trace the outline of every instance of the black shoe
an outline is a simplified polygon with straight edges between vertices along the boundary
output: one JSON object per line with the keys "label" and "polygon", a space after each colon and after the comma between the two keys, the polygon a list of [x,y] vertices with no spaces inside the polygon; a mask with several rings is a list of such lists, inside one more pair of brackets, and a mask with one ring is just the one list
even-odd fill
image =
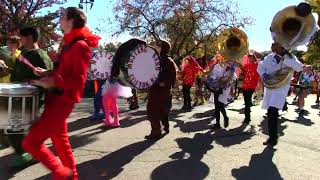
{"label": "black shoe", "polygon": [[152,135],[152,134],[145,136],[145,139],[152,140],[157,140],[162,138],[162,134],[161,133],[159,134]]}
{"label": "black shoe", "polygon": [[226,129],[229,125],[229,118],[227,117],[225,118],[224,119],[224,126]]}
{"label": "black shoe", "polygon": [[263,145],[270,146],[276,146],[277,144],[277,140],[273,140],[269,138],[267,141],[263,142]]}
{"label": "black shoe", "polygon": [[216,130],[218,129],[222,129],[221,128],[220,124],[215,124],[210,128]]}

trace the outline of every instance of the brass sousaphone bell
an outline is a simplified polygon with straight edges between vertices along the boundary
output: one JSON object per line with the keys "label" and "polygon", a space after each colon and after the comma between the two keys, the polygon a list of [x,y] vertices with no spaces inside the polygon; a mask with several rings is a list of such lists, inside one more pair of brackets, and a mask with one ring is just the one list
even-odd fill
{"label": "brass sousaphone bell", "polygon": [[230,28],[226,29],[220,33],[217,39],[217,45],[218,51],[220,54],[224,59],[224,61],[228,61],[233,60],[239,62],[237,63],[241,63],[240,60],[241,62],[243,56],[248,53],[249,45],[247,36],[244,32],[237,28]]}
{"label": "brass sousaphone bell", "polygon": [[[308,44],[315,32],[318,30],[317,25],[315,18],[311,12],[311,6],[306,3],[301,3],[297,6],[290,6],[285,8],[281,10],[274,16],[270,29],[273,40],[278,43],[283,47],[288,50],[295,48],[299,46]],[[293,69],[288,67],[284,67],[279,70],[271,74],[271,78],[263,82],[265,87],[272,89],[281,87],[285,84],[290,81],[293,73]]]}
{"label": "brass sousaphone bell", "polygon": [[[217,39],[217,45],[218,53],[223,57],[223,61],[219,63],[222,67],[223,66],[229,62],[232,61],[242,64],[242,58],[245,54],[249,53],[248,52],[249,45],[247,36],[244,32],[237,28],[230,28],[226,29],[220,33]],[[232,73],[227,74],[229,75],[225,75],[219,79],[215,79],[209,78],[205,81],[206,87],[210,90],[215,90],[219,89],[224,88],[230,85],[232,79],[234,74]]]}
{"label": "brass sousaphone bell", "polygon": [[298,46],[307,44],[310,39],[317,29],[317,23],[314,16],[311,12],[305,12],[305,14],[299,15],[297,11],[297,6],[289,6],[279,11],[274,17],[270,29],[273,38],[275,42],[277,42],[287,49],[292,49]]}

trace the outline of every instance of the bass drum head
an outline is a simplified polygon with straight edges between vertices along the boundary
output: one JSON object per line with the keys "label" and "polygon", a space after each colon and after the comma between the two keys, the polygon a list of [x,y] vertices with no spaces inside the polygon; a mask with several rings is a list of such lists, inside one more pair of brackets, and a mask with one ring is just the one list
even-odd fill
{"label": "bass drum head", "polygon": [[160,57],[154,48],[150,46],[148,46],[146,42],[139,39],[131,39],[119,47],[114,59],[114,64],[112,70],[112,74],[119,77],[125,81],[125,85],[128,85],[133,88],[140,90],[147,90],[157,81],[160,71]]}
{"label": "bass drum head", "polygon": [[92,54],[92,58],[90,61],[90,68],[88,72],[88,80],[105,80],[110,78],[112,65],[113,58],[113,54],[109,52],[102,50],[98,51],[93,51]]}

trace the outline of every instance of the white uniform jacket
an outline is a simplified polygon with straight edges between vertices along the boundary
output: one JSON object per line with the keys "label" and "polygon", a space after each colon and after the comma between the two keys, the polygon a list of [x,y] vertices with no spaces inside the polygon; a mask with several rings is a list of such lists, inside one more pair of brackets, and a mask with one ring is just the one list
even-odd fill
{"label": "white uniform jacket", "polygon": [[[302,64],[293,54],[291,58],[287,55],[284,55],[284,60],[279,62],[278,64],[277,60],[273,57],[277,54],[271,53],[264,58],[264,60],[259,63],[258,68],[258,72],[262,80],[263,78],[263,74],[271,74],[276,71],[280,69],[282,65],[282,67],[289,67],[293,68],[293,70],[298,72],[302,70]],[[280,109],[282,109],[285,103],[286,98],[289,90],[290,88],[290,81],[292,78],[291,76],[286,84],[279,88],[271,89],[265,87],[264,90],[264,96],[262,105],[262,109],[267,109],[270,107],[274,107]]]}
{"label": "white uniform jacket", "polygon": [[[234,71],[229,71],[231,70],[226,71],[226,68],[229,66],[230,68],[230,65],[226,65],[222,67],[222,66],[219,65],[221,64],[217,64],[213,69],[211,75],[212,78],[215,79],[219,79],[224,76],[232,76],[231,82],[235,80],[237,76]],[[223,89],[223,93],[219,95],[219,96],[218,100],[222,103],[226,104],[229,102],[227,101],[230,96],[231,85],[230,87],[230,85]],[[213,93],[211,93],[212,98],[213,97]],[[233,74],[230,74],[231,73]]]}

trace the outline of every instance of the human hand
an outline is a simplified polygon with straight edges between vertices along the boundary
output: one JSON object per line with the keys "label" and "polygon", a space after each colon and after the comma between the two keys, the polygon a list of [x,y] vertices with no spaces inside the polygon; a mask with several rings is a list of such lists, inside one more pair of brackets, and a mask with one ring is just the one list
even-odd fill
{"label": "human hand", "polygon": [[41,77],[47,76],[47,70],[39,67],[35,67],[33,70],[33,73],[38,76]]}

